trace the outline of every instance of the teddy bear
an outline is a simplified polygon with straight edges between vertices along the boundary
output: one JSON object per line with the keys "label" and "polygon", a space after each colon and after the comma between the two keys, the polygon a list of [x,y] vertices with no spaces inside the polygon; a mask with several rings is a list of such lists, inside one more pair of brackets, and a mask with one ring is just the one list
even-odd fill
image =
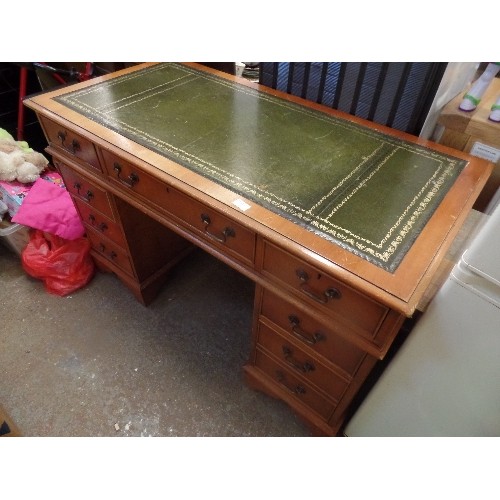
{"label": "teddy bear", "polygon": [[5,130],[0,128],[0,181],[17,181],[23,183],[33,183],[39,178],[41,173],[47,168],[49,161],[40,153],[33,150],[26,141],[17,141]]}

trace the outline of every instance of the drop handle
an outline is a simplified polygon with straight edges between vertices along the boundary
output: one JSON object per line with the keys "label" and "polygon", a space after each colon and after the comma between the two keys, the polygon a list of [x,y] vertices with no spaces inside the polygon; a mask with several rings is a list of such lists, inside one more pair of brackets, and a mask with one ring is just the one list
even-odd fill
{"label": "drop handle", "polygon": [[73,139],[71,143],[70,148],[72,150],[73,154],[75,154],[82,149],[79,142],[75,139]]}
{"label": "drop handle", "polygon": [[100,231],[103,232],[105,232],[108,228],[107,224],[104,222],[102,222],[98,224],[96,219],[94,215],[90,213],[89,218],[89,219],[92,225]]}
{"label": "drop handle", "polygon": [[[101,242],[99,245],[99,251],[105,255],[107,250],[105,245]],[[113,250],[108,253],[108,257],[112,260],[116,259],[116,258],[118,255]]]}
{"label": "drop handle", "polygon": [[124,185],[130,188],[135,187],[133,186],[139,182],[139,176],[136,174],[132,172],[129,176],[125,178],[121,177],[122,168],[120,164],[116,162],[115,161],[113,168],[117,175],[117,179]]}
{"label": "drop handle", "polygon": [[64,145],[65,139],[66,141],[67,133],[65,131],[61,131],[61,130],[57,132],[57,137],[61,142],[62,145]]}
{"label": "drop handle", "polygon": [[276,371],[276,377],[279,383],[289,392],[296,395],[303,394],[307,393],[306,392],[305,388],[302,386],[300,384],[292,387],[286,382],[286,378],[283,372],[279,371]]}
{"label": "drop handle", "polygon": [[79,191],[82,190],[82,186],[78,181],[74,183],[74,187],[76,190],[79,196],[83,198],[84,201],[89,202],[93,199],[94,195],[89,189],[85,194],[83,194]]}
{"label": "drop handle", "polygon": [[[68,147],[66,148],[71,150],[73,154],[77,154],[75,153],[81,150],[81,148],[80,143],[75,139],[73,139]],[[61,130],[57,132],[57,137],[60,141],[62,146],[65,146],[65,142],[67,138],[67,132]]]}
{"label": "drop handle", "polygon": [[293,335],[309,345],[313,345],[320,341],[323,341],[327,338],[323,334],[319,332],[315,332],[314,334],[307,332],[300,327],[300,321],[298,317],[294,315],[287,316],[291,326],[291,331]]}
{"label": "drop handle", "polygon": [[301,282],[299,285],[300,290],[306,295],[316,301],[322,304],[326,304],[331,299],[341,299],[341,292],[337,289],[333,287],[329,287],[322,292],[319,292],[313,289],[308,282],[309,280],[309,276],[307,272],[301,269],[297,269],[296,274]]}
{"label": "drop handle", "polygon": [[307,362],[302,363],[296,360],[293,356],[293,352],[291,348],[283,344],[282,350],[285,360],[288,364],[296,370],[302,373],[307,373],[315,370],[315,366],[311,363]]}
{"label": "drop handle", "polygon": [[212,239],[220,243],[226,243],[228,237],[235,237],[236,235],[234,229],[228,226],[220,233],[220,235],[213,233],[209,228],[211,224],[211,219],[208,214],[201,214],[201,219],[204,225],[204,229],[205,233]]}

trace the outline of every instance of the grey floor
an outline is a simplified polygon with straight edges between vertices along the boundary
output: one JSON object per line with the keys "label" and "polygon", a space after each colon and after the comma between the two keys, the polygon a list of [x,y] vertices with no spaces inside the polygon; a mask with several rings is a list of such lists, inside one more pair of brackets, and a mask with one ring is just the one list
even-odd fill
{"label": "grey floor", "polygon": [[42,282],[27,276],[21,266],[19,256],[0,243],[0,403],[24,435],[33,437],[56,436],[215,436],[310,436],[309,429],[281,402],[249,388],[244,384],[242,367],[249,354],[254,285],[251,281],[200,250],[195,251],[176,267],[157,299],[147,308],[141,305],[113,274],[97,273],[89,285],[66,297],[47,294]]}

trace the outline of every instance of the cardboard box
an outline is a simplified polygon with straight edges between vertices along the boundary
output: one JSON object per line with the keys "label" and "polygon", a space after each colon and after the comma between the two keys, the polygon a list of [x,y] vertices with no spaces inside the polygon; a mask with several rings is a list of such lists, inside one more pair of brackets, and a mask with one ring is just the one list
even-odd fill
{"label": "cardboard box", "polygon": [[9,214],[12,218],[16,214],[24,199],[27,194],[31,188],[32,184],[26,184],[15,181],[10,182],[4,181],[0,181],[0,197],[5,204],[7,205]]}
{"label": "cardboard box", "polygon": [[[9,182],[5,181],[0,181],[0,199],[7,205],[9,214],[12,218],[16,214],[24,199],[33,185],[33,183],[21,183],[17,181],[13,181]],[[54,171],[46,171],[39,176],[43,179],[53,183],[65,189],[65,185],[60,174]]]}
{"label": "cardboard box", "polygon": [[42,174],[41,177],[43,179],[53,183],[57,185],[62,188],[65,188],[65,185],[61,175],[58,173],[54,171],[49,171],[47,172]]}

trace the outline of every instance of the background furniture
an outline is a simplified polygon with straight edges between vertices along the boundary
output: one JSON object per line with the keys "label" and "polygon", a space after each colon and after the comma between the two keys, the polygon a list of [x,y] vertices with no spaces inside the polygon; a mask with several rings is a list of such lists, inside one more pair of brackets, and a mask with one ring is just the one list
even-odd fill
{"label": "background furniture", "polygon": [[336,62],[261,62],[259,83],[275,89],[319,103],[347,113],[415,135],[419,135],[446,68],[447,63],[417,62],[350,62],[346,63]]}
{"label": "background furniture", "polygon": [[438,124],[444,129],[439,141],[442,144],[487,159],[495,164],[494,170],[483,191],[475,204],[475,208],[483,212],[500,186],[500,124],[488,119],[492,105],[500,94],[500,78],[495,78],[485,93],[478,106],[473,112],[465,112],[458,109],[464,94],[458,95],[445,106],[439,117]]}

